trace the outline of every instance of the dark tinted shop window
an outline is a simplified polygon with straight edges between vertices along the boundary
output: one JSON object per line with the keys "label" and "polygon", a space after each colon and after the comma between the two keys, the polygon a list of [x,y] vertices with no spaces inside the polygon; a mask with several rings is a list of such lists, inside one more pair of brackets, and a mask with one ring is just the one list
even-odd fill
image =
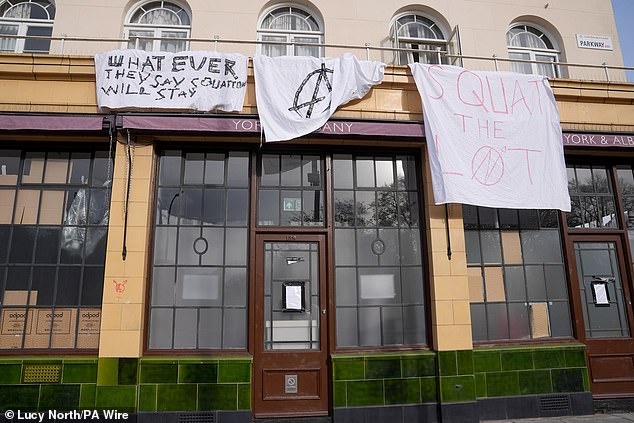
{"label": "dark tinted shop window", "polygon": [[552,210],[529,210],[495,209],[464,205],[463,211],[470,294],[473,341],[514,340],[572,336],[567,285],[560,236],[558,214]]}
{"label": "dark tinted shop window", "polygon": [[422,246],[420,234],[420,205],[417,189],[418,166],[412,156],[369,156],[335,155],[333,159],[333,200],[335,227],[335,294],[337,330],[336,335],[337,347],[412,345],[426,344]]}
{"label": "dark tinted shop window", "polygon": [[[569,228],[582,229],[590,229],[615,228],[619,227],[616,212],[614,192],[607,167],[603,166],[571,165],[567,165],[569,191],[571,199],[571,212],[567,214],[567,223]],[[623,169],[619,171],[619,176],[627,178],[627,174]]]}
{"label": "dark tinted shop window", "polygon": [[2,295],[0,326],[0,349],[64,348],[93,349],[98,347],[110,196],[109,164],[107,152],[56,152],[1,150],[0,155],[0,287]]}
{"label": "dark tinted shop window", "polygon": [[149,348],[157,349],[245,349],[247,340],[247,227],[249,211],[249,153],[236,151],[207,153],[185,151],[163,151],[160,157],[154,241],[154,261],[151,294]]}
{"label": "dark tinted shop window", "polygon": [[324,221],[323,211],[324,197],[323,157],[315,155],[282,155],[266,154],[261,156],[259,174],[258,209],[258,226],[324,226]]}

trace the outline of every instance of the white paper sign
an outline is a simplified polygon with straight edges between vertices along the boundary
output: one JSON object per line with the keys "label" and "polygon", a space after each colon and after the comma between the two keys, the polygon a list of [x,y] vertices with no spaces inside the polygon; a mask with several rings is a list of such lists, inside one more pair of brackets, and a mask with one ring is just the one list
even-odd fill
{"label": "white paper sign", "polygon": [[302,287],[299,285],[285,285],[285,297],[286,301],[285,308],[288,310],[302,310]]}
{"label": "white paper sign", "polygon": [[360,61],[350,53],[334,59],[322,59],[311,57],[270,57],[259,55],[254,56],[254,68],[257,108],[266,141],[278,141],[294,139],[316,131],[324,125],[340,105],[365,96],[372,86],[380,83],[383,79],[385,64],[371,61]]}
{"label": "white paper sign", "polygon": [[579,48],[593,49],[608,50],[613,50],[613,45],[611,37],[607,36],[587,35],[580,34],[576,34],[577,44]]}
{"label": "white paper sign", "polygon": [[600,283],[593,283],[592,286],[594,292],[595,300],[595,305],[609,305],[609,302],[607,290],[607,283],[598,282]]}
{"label": "white paper sign", "polygon": [[459,203],[502,208],[555,209],[570,211],[570,205],[559,115],[553,94],[546,77],[505,72],[477,72],[458,67],[441,65],[416,64],[409,64],[423,102],[426,135],[434,195],[436,204]]}
{"label": "white paper sign", "polygon": [[175,53],[163,52],[147,52],[139,50],[117,50],[95,55],[96,83],[98,107],[111,109],[136,108],[188,109],[202,111],[220,110],[225,111],[241,111],[243,106],[247,77],[247,57],[239,54],[228,54],[205,51],[188,51]]}

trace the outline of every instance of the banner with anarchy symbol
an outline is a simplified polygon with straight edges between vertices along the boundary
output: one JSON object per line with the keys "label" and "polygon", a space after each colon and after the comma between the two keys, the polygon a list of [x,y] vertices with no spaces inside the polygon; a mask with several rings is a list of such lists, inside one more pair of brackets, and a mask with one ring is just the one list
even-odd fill
{"label": "banner with anarchy symbol", "polygon": [[351,54],[346,54],[338,58],[330,59],[322,59],[310,57],[296,57],[286,56],[273,58],[260,55],[254,56],[254,66],[256,93],[258,112],[266,141],[278,141],[294,139],[318,130],[326,123],[338,107],[352,100],[364,97],[374,85],[379,84],[383,79],[385,64],[374,61],[360,61]]}

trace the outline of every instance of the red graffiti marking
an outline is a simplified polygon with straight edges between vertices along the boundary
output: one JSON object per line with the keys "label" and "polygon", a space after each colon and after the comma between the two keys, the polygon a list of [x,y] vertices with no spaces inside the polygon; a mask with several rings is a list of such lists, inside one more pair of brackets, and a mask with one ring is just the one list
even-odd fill
{"label": "red graffiti marking", "polygon": [[500,153],[492,147],[488,146],[484,146],[477,150],[472,160],[472,179],[476,179],[476,181],[485,186],[490,186],[498,184],[504,174],[504,162]]}
{"label": "red graffiti marking", "polygon": [[113,282],[115,286],[114,287],[117,298],[121,298],[126,289],[126,287],[128,280],[124,280],[120,282],[118,282],[115,280],[111,281]]}

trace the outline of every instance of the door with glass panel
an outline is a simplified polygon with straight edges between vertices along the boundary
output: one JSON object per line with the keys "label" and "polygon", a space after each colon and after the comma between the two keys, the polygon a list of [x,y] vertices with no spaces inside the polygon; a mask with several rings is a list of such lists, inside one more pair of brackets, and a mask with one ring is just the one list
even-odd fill
{"label": "door with glass panel", "polygon": [[572,236],[573,251],[575,259],[576,283],[578,288],[580,305],[583,319],[583,332],[579,331],[580,338],[585,338],[590,369],[590,380],[593,394],[600,395],[634,392],[634,342],[632,338],[632,308],[631,295],[626,276],[627,272],[624,265],[623,252],[619,236]]}
{"label": "door with glass panel", "polygon": [[254,413],[256,417],[304,415],[328,415],[327,325],[326,278],[324,244],[324,235],[272,235],[257,235],[255,295],[254,402]]}
{"label": "door with glass panel", "polygon": [[587,347],[590,387],[594,396],[608,396],[634,393],[634,340],[632,334],[634,320],[632,310],[632,279],[631,252],[627,240],[631,233],[628,229],[632,206],[631,197],[634,192],[634,174],[631,166],[578,165],[568,164],[569,189],[571,196],[572,212],[567,214],[568,238],[567,246],[571,288],[577,336]]}

